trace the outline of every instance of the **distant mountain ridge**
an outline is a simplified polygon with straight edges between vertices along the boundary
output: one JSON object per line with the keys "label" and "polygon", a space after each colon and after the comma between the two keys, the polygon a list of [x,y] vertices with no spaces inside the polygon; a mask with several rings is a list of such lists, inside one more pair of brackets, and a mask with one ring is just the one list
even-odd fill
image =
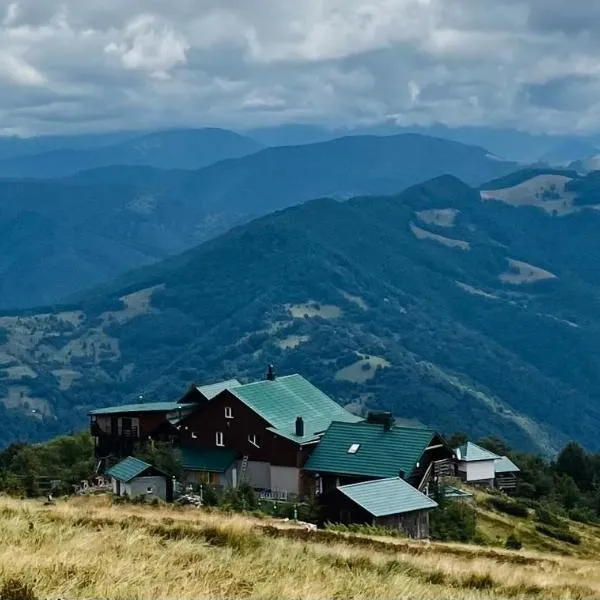
{"label": "distant mountain ridge", "polygon": [[164,169],[198,169],[219,161],[244,156],[260,150],[264,147],[250,138],[223,129],[199,129],[197,130],[175,130],[152,133],[122,141],[116,144],[88,149],[58,149],[42,154],[33,154],[0,160],[0,177],[25,178],[57,178],[69,176],[86,170],[116,165],[147,166]]}
{"label": "distant mountain ridge", "polygon": [[[112,166],[79,173],[68,178],[47,180],[0,180],[0,308],[18,308],[58,302],[78,291],[108,281],[126,271],[181,252],[234,226],[257,216],[317,197],[329,196],[342,199],[360,195],[396,193],[411,185],[448,172],[474,184],[511,172],[516,165],[491,158],[483,149],[411,134],[406,136],[345,138],[307,146],[271,148],[243,157],[221,161],[199,170],[157,170],[147,166]],[[127,149],[140,142],[131,141],[124,144]]]}
{"label": "distant mountain ridge", "polygon": [[600,240],[600,212],[587,208],[555,215],[535,203],[547,201],[535,195],[524,205],[525,188],[519,188],[519,206],[504,187],[489,197],[449,175],[412,187],[395,197],[356,198],[343,203],[328,199],[314,200],[257,219],[162,263],[135,271],[84,296],[76,305],[60,310],[0,317],[0,444],[19,438],[38,438],[84,424],[89,408],[132,401],[143,395],[146,400],[175,400],[191,382],[204,383],[234,377],[245,381],[261,377],[267,364],[275,364],[279,374],[298,372],[353,410],[389,409],[405,422],[425,424],[448,433],[462,429],[474,438],[495,433],[519,448],[551,453],[572,438],[597,451],[600,447],[596,433],[600,423],[600,319],[598,315]]}

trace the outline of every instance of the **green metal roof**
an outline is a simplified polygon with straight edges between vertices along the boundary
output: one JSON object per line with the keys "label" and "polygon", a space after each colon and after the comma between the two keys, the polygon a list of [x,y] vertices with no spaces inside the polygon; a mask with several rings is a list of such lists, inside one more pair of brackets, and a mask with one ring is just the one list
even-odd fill
{"label": "green metal roof", "polygon": [[[237,398],[271,424],[272,430],[300,444],[312,441],[335,421],[340,421],[353,423],[363,420],[346,410],[300,375],[292,375],[277,378],[273,381],[265,380],[244,385],[230,390]],[[304,436],[295,436],[295,426],[297,417],[304,418]]]}
{"label": "green metal roof", "polygon": [[183,459],[184,470],[189,471],[211,472],[222,473],[227,470],[238,456],[238,453],[232,450],[217,448],[194,449],[184,448],[181,451]]}
{"label": "green metal roof", "polygon": [[471,442],[468,442],[455,449],[456,454],[459,461],[470,462],[492,460],[496,460],[500,458],[499,456]]}
{"label": "green metal roof", "polygon": [[152,403],[144,403],[109,407],[95,410],[90,412],[89,414],[95,416],[99,415],[116,414],[154,412],[168,412],[180,410],[183,406],[175,402],[156,402]]}
{"label": "green metal roof", "polygon": [[519,467],[513,463],[508,457],[504,456],[495,461],[495,473],[498,474],[509,473],[513,473],[520,472]]}
{"label": "green metal roof", "polygon": [[447,486],[444,490],[444,498],[455,499],[472,498],[473,494],[459,488],[451,486]]}
{"label": "green metal roof", "polygon": [[402,479],[397,477],[348,485],[339,487],[339,491],[375,517],[381,517],[391,515],[436,508],[438,504]]}
{"label": "green metal roof", "polygon": [[130,456],[114,466],[107,471],[107,475],[123,482],[128,482],[138,476],[151,467],[151,465],[136,458]]}
{"label": "green metal roof", "polygon": [[226,389],[231,389],[239,387],[242,385],[237,379],[232,379],[208,385],[205,385],[197,387],[197,390],[210,400]]}
{"label": "green metal roof", "polygon": [[[339,474],[386,478],[398,476],[400,471],[404,471],[408,478],[435,434],[433,431],[421,428],[393,427],[385,432],[383,425],[364,422],[356,423],[343,423],[335,422],[327,431],[305,466],[306,470],[317,472],[326,472]],[[359,445],[354,453],[349,452],[352,446]]]}

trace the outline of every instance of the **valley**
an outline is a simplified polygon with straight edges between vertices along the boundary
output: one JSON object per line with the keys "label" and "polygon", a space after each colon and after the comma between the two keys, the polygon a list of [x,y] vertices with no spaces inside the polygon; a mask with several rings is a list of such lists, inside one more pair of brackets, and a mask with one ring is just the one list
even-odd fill
{"label": "valley", "polygon": [[592,207],[557,219],[534,206],[513,206],[501,201],[482,200],[479,191],[447,175],[413,187],[397,196],[358,198],[342,203],[328,199],[309,201],[240,226],[181,255],[132,273],[87,293],[65,308],[7,314],[0,318],[0,412],[5,423],[1,444],[20,438],[35,440],[82,426],[90,409],[136,400],[173,400],[192,382],[203,383],[235,377],[243,381],[261,377],[267,364],[274,364],[281,374],[301,372],[339,401],[360,411],[371,409],[391,410],[399,419],[424,423],[447,433],[465,429],[473,436],[498,435],[516,447],[551,455],[569,439],[578,439],[593,450],[598,446],[594,432],[600,423],[597,334],[600,327],[595,308],[599,281],[592,266],[600,252],[595,236],[588,234],[600,225],[600,216]]}

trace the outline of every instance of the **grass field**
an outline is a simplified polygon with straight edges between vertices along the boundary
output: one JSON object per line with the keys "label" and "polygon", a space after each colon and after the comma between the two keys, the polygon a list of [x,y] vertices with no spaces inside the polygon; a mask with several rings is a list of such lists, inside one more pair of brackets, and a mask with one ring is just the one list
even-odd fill
{"label": "grass field", "polygon": [[68,600],[77,598],[136,599],[260,598],[271,599],[337,599],[408,598],[412,599],[549,598],[600,598],[600,574],[596,557],[585,558],[534,552],[513,552],[502,549],[405,541],[401,539],[348,536],[327,531],[309,532],[281,522],[238,515],[229,516],[197,509],[153,508],[129,505],[112,506],[106,497],[72,499],[45,507],[42,502],[0,498],[0,590],[11,578],[30,588],[36,597]]}

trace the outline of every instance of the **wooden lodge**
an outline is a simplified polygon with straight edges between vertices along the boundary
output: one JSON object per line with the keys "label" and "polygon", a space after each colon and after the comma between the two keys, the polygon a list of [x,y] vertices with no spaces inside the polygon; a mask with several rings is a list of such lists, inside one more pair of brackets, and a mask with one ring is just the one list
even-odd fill
{"label": "wooden lodge", "polygon": [[[518,467],[507,458],[498,456],[470,442],[453,451],[439,434],[429,429],[396,426],[390,413],[370,413],[365,419],[351,413],[299,375],[277,377],[270,367],[265,380],[244,384],[235,379],[204,386],[191,386],[179,401],[138,404],[99,409],[90,413],[90,424],[100,470],[104,471],[125,457],[125,474],[121,473],[123,463],[110,468],[115,493],[131,493],[136,484],[133,479],[149,476],[162,477],[160,473],[137,471],[129,466],[150,467],[130,457],[143,445],[157,440],[168,441],[180,449],[183,458],[184,484],[207,484],[223,487],[236,487],[242,482],[250,484],[262,497],[281,500],[318,495],[325,520],[346,523],[368,523],[400,529],[415,538],[428,537],[429,511],[437,505],[429,496],[431,482],[458,475],[467,482],[494,485],[505,490],[515,489]],[[157,497],[163,497],[163,488],[156,483]],[[167,481],[164,496],[170,498],[169,485]],[[129,480],[122,478],[134,471],[134,477]]]}

